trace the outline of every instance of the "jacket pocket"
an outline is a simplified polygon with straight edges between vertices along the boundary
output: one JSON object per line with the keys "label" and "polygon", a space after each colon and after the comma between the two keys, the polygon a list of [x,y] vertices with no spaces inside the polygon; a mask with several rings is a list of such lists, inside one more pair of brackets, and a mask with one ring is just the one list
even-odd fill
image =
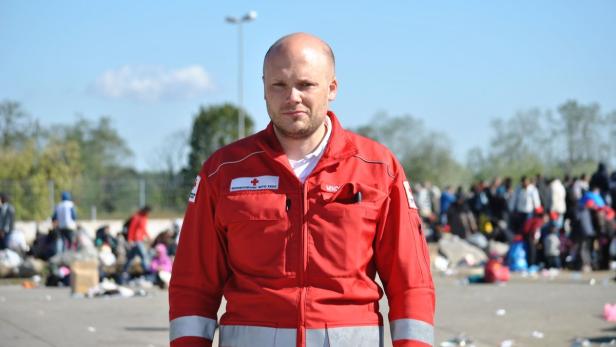
{"label": "jacket pocket", "polygon": [[267,191],[267,192],[232,194],[222,197],[217,207],[218,222],[225,228],[229,262],[235,272],[252,276],[267,277],[285,277],[285,266],[289,224],[285,209],[286,205],[286,195],[274,193]]}
{"label": "jacket pocket", "polygon": [[314,246],[310,251],[311,257],[310,268],[311,274],[318,276],[351,276],[364,269],[372,257],[373,253],[372,245],[376,232],[382,205],[386,194],[375,188],[362,183],[345,183],[335,192],[319,192],[319,197],[311,209],[315,212],[310,214],[310,233]]}

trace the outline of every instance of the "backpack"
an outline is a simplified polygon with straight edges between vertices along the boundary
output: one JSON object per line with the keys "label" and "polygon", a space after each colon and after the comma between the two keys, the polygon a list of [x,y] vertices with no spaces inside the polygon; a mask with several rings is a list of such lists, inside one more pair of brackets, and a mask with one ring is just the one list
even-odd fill
{"label": "backpack", "polygon": [[507,282],[510,278],[510,273],[509,268],[502,264],[498,260],[492,259],[488,261],[485,267],[484,276],[485,283],[503,282]]}
{"label": "backpack", "polygon": [[121,233],[124,235],[125,239],[128,239],[128,232],[130,228],[130,226],[132,222],[133,216],[131,216],[123,224]]}
{"label": "backpack", "polygon": [[518,271],[526,271],[528,268],[528,264],[526,258],[526,252],[524,248],[524,244],[523,241],[514,241],[511,246],[509,252],[507,256],[507,263],[510,270],[515,272]]}

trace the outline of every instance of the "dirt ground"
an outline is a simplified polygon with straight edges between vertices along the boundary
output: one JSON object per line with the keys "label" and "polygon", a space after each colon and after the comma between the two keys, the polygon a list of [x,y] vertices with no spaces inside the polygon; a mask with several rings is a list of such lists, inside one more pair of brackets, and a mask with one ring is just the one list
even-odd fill
{"label": "dirt ground", "polygon": [[[516,275],[506,284],[468,284],[462,276],[434,275],[437,292],[436,337],[435,346],[452,346],[451,339],[464,335],[476,346],[574,346],[576,338],[588,339],[591,346],[608,345],[616,336],[616,324],[604,321],[602,315],[604,303],[616,303],[616,284],[613,280],[614,273],[607,272],[586,274],[563,272],[553,278],[539,275],[535,278]],[[76,346],[155,347],[168,346],[167,292],[154,288],[148,290],[148,296],[128,298],[72,298],[68,288],[43,288],[25,289],[17,284],[0,285],[0,346],[29,347],[49,346],[66,347]],[[382,311],[387,312],[386,300],[382,300]]]}

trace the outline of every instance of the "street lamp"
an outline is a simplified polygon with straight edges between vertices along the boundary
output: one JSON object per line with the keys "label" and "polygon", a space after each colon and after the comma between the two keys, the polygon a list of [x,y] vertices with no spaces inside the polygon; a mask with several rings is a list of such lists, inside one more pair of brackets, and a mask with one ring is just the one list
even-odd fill
{"label": "street lamp", "polygon": [[225,20],[228,23],[233,24],[237,24],[238,30],[238,100],[239,104],[238,119],[238,139],[245,137],[245,118],[243,110],[243,38],[242,29],[243,23],[252,21],[256,19],[257,15],[256,11],[250,11],[242,17],[227,16]]}

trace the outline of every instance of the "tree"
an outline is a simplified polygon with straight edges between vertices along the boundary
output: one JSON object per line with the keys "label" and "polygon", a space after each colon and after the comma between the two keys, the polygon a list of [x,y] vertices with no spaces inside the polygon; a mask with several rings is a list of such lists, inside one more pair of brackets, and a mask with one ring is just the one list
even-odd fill
{"label": "tree", "polygon": [[52,207],[49,200],[48,182],[53,181],[59,186],[71,190],[76,187],[75,182],[78,182],[81,175],[81,167],[78,163],[80,149],[75,142],[63,142],[56,139],[50,139],[42,149],[38,149],[33,138],[18,148],[13,148],[0,151],[0,183],[3,183],[1,189],[10,195],[16,208],[17,219],[28,218],[41,219],[49,216]]}
{"label": "tree", "polygon": [[[109,212],[116,210],[118,203],[117,195],[119,182],[123,181],[133,173],[126,164],[131,153],[124,141],[113,127],[109,117],[101,117],[96,123],[82,118],[71,125],[57,125],[42,129],[36,120],[31,120],[15,101],[0,103],[0,190],[8,193],[16,207],[17,217],[21,219],[39,219],[48,217],[52,209],[52,205],[62,190],[71,191],[79,204],[86,210],[90,206],[98,206]],[[55,196],[51,196],[50,182],[52,182]]]}
{"label": "tree", "polygon": [[185,206],[187,193],[194,181],[194,176],[188,182],[181,171],[185,167],[189,149],[188,142],[188,132],[185,130],[178,130],[168,135],[154,153],[156,157],[150,160],[153,171],[146,174],[146,181],[148,184],[148,199],[150,203],[155,201],[166,210],[176,212],[181,212]]}
{"label": "tree", "polygon": [[523,175],[533,175],[544,170],[543,163],[541,156],[543,149],[546,153],[550,151],[545,149],[549,147],[548,132],[544,126],[546,114],[541,113],[539,109],[530,109],[532,110],[517,112],[511,119],[503,120],[497,119],[492,122],[493,136],[490,142],[490,148],[488,164],[493,166],[493,176],[507,175],[508,176],[519,177]]}
{"label": "tree", "polygon": [[159,147],[155,151],[149,161],[150,165],[155,171],[159,171],[170,177],[174,176],[181,172],[182,168],[186,165],[185,163],[187,159],[189,150],[188,139],[188,132],[185,130],[178,130],[165,137]]}
{"label": "tree", "polygon": [[602,126],[601,122],[600,109],[599,104],[580,105],[574,100],[569,100],[557,108],[560,115],[560,123],[562,126],[558,129],[564,144],[567,155],[565,159],[567,165],[567,169],[571,170],[575,165],[587,162],[600,160],[599,153],[602,146],[602,140],[600,135]]}
{"label": "tree", "polygon": [[[121,205],[127,205],[117,198],[121,191],[126,189],[127,181],[136,179],[136,175],[128,163],[132,156],[132,152],[124,140],[113,127],[111,118],[107,116],[100,117],[97,121],[92,121],[79,116],[75,123],[68,125],[56,125],[52,127],[52,132],[59,141],[67,143],[76,143],[80,151],[75,163],[81,165],[81,171],[80,180],[76,178],[72,180],[73,185],[72,192],[81,197],[81,202],[84,207],[93,206],[98,206],[105,212],[111,213],[119,209]],[[132,207],[123,206],[123,209],[132,209]],[[69,187],[59,186],[61,190]]]}
{"label": "tree", "polygon": [[100,117],[97,122],[93,122],[84,118],[80,115],[78,119],[73,125],[56,125],[53,132],[58,134],[65,141],[73,141],[77,143],[82,150],[82,155],[80,159],[84,166],[84,171],[87,176],[97,178],[106,175],[113,170],[129,166],[129,162],[132,157],[132,152],[124,140],[113,127],[111,118],[107,116]]}
{"label": "tree", "polygon": [[427,130],[422,121],[409,115],[390,117],[385,113],[378,113],[368,125],[357,128],[356,132],[384,144],[394,153],[401,163],[410,180],[417,182],[430,181],[438,185],[462,183],[466,181],[466,173],[463,167],[455,161],[452,155],[448,138],[444,134]]}
{"label": "tree", "polygon": [[[207,108],[201,107],[194,120],[189,142],[189,148],[188,165],[183,171],[186,178],[192,182],[200,170],[202,164],[213,152],[237,139],[238,135],[238,115],[239,109],[231,104],[224,104],[219,106],[211,106]],[[253,119],[244,111],[246,133],[251,134],[253,130]]]}
{"label": "tree", "polygon": [[511,176],[515,179],[523,175],[532,175],[539,173],[554,176],[561,176],[565,174],[578,174],[592,170],[598,161],[606,161],[614,147],[613,139],[616,135],[616,112],[604,116],[600,115],[600,107],[596,104],[582,105],[574,100],[569,100],[558,107],[558,117],[549,111],[543,112],[537,109],[518,112],[508,119],[495,119],[492,123],[492,135],[489,147],[485,154],[479,148],[469,152],[467,166],[477,178],[500,176]]}
{"label": "tree", "polygon": [[42,130],[37,121],[33,121],[21,107],[19,103],[12,101],[6,101],[0,104],[0,190],[10,195],[16,210],[16,218],[44,218],[50,213],[51,209],[49,200],[48,181],[53,180],[68,185],[80,175],[80,168],[77,160],[80,148],[73,143],[65,143],[51,137],[53,133]]}
{"label": "tree", "polygon": [[8,149],[9,148],[16,148],[24,145],[31,138],[33,127],[29,118],[25,111],[23,111],[20,104],[15,101],[7,100],[0,103],[0,148]]}
{"label": "tree", "polygon": [[606,136],[606,145],[607,149],[606,158],[610,158],[612,167],[616,169],[616,111],[613,111],[605,116],[605,122],[607,126],[605,128]]}

